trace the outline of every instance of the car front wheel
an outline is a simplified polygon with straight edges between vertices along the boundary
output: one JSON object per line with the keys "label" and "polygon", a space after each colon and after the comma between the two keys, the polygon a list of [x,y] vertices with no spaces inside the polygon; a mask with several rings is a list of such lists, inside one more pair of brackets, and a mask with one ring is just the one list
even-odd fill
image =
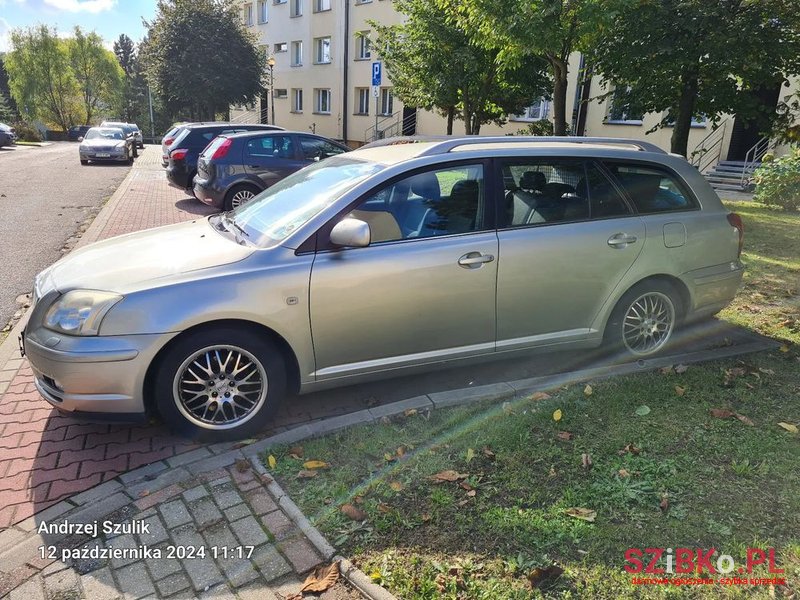
{"label": "car front wheel", "polygon": [[672,285],[662,281],[652,281],[639,284],[630,289],[620,300],[614,310],[606,328],[606,339],[615,348],[619,348],[637,357],[647,357],[658,353],[667,346],[675,329],[680,315],[678,297]]}
{"label": "car front wheel", "polygon": [[221,441],[251,436],[262,429],[278,409],[286,390],[286,369],[284,357],[272,342],[253,332],[231,327],[220,327],[190,333],[179,339],[168,350],[158,365],[154,383],[157,407],[164,420],[176,431],[191,438],[207,441]]}

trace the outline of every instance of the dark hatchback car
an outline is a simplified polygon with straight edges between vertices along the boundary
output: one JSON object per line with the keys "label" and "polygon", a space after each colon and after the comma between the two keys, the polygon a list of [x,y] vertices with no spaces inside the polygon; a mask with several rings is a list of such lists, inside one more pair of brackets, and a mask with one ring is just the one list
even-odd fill
{"label": "dark hatchback car", "polygon": [[176,134],[173,141],[168,148],[166,173],[169,184],[173,187],[191,192],[193,185],[193,179],[197,171],[197,160],[199,155],[208,144],[216,137],[220,135],[257,130],[266,131],[283,129],[272,125],[241,123],[193,123],[182,126]]}
{"label": "dark hatchback car", "polygon": [[92,128],[88,125],[77,125],[69,128],[67,134],[68,141],[79,141],[79,138],[85,137],[87,132]]}
{"label": "dark hatchback car", "polygon": [[238,207],[260,192],[294,172],[312,163],[351,150],[347,146],[320,136],[300,132],[278,131],[274,132],[251,132],[219,136],[208,145],[198,159],[197,174],[194,179],[194,195],[204,203],[226,210]]}

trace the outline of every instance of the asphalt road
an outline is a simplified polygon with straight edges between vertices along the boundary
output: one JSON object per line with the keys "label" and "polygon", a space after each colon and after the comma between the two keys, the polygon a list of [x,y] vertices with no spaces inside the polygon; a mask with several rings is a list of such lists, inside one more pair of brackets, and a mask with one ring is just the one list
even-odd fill
{"label": "asphalt road", "polygon": [[9,321],[17,309],[16,297],[31,291],[35,274],[62,257],[61,248],[114,192],[128,172],[130,166],[117,164],[81,166],[78,157],[77,143],[58,142],[42,148],[20,146],[0,149],[0,330]]}

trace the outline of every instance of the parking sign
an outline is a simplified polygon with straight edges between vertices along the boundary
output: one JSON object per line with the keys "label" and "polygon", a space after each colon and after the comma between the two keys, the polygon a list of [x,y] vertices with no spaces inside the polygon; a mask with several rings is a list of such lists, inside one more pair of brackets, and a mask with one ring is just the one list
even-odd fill
{"label": "parking sign", "polygon": [[372,63],[372,86],[380,86],[382,77],[382,63],[378,61]]}

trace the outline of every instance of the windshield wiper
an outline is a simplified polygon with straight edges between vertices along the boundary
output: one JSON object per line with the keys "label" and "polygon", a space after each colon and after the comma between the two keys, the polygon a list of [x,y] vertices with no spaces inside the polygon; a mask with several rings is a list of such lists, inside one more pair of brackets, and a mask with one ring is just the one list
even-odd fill
{"label": "windshield wiper", "polygon": [[224,213],[224,218],[227,224],[231,225],[238,231],[248,238],[250,237],[250,234],[238,224],[236,223],[234,219],[229,216],[228,213]]}

